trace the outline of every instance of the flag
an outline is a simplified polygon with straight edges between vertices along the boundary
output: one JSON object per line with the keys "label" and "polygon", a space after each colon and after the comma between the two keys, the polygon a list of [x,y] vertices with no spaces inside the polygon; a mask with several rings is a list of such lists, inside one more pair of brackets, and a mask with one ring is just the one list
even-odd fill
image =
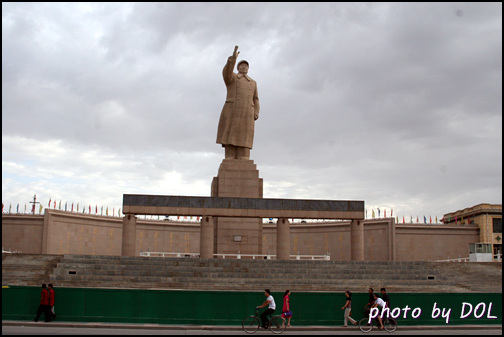
{"label": "flag", "polygon": [[386,218],[387,217],[386,212],[386,208],[384,211],[384,217]]}
{"label": "flag", "polygon": [[79,204],[78,202],[76,208],[77,212],[79,212]]}
{"label": "flag", "polygon": [[373,208],[372,213],[372,217],[374,220],[375,216],[375,213]]}
{"label": "flag", "polygon": [[50,208],[51,202],[51,197],[48,204],[48,208]]}
{"label": "flag", "polygon": [[59,203],[59,208],[57,209],[61,210],[61,199]]}
{"label": "flag", "polygon": [[65,211],[67,211],[67,201],[65,204]]}
{"label": "flag", "polygon": [[417,215],[416,223],[419,223],[419,219]]}
{"label": "flag", "polygon": [[56,209],[56,200],[54,200],[54,204],[53,208]]}
{"label": "flag", "polygon": [[391,215],[389,216],[393,217],[393,209],[391,209]]}
{"label": "flag", "polygon": [[118,216],[120,216],[121,212],[121,208],[119,208],[118,212]]}
{"label": "flag", "polygon": [[101,208],[101,215],[103,215],[103,205]]}
{"label": "flag", "polygon": [[380,212],[381,214],[379,207],[378,209],[378,217],[380,217]]}
{"label": "flag", "polygon": [[367,208],[365,211],[365,217],[367,220]]}
{"label": "flag", "polygon": [[[26,214],[27,209],[27,205],[25,202],[25,207],[24,211]],[[3,213],[3,208],[2,211]]]}
{"label": "flag", "polygon": [[426,216],[424,214],[424,224],[428,223],[426,221]]}
{"label": "flag", "polygon": [[19,202],[17,205],[16,213],[19,213]]}
{"label": "flag", "polygon": [[436,215],[435,221],[436,225],[438,223],[438,219]]}
{"label": "flag", "polygon": [[399,223],[398,216],[396,214],[396,223]]}
{"label": "flag", "polygon": [[405,219],[403,214],[403,224],[405,224]]}
{"label": "flag", "polygon": [[108,206],[106,209],[106,216],[108,216]]}
{"label": "flag", "polygon": [[39,210],[39,214],[41,214],[43,207],[40,203]]}
{"label": "flag", "polygon": [[9,213],[11,213],[11,211],[12,205],[10,203],[9,209]]}
{"label": "flag", "polygon": [[71,208],[71,212],[73,212],[74,207],[74,203],[72,203]]}
{"label": "flag", "polygon": [[95,213],[96,215],[98,213],[98,209],[96,204]]}
{"label": "flag", "polygon": [[89,214],[91,214],[91,205],[89,205]]}
{"label": "flag", "polygon": [[115,206],[113,209],[113,216],[115,216]]}
{"label": "flag", "polygon": [[432,224],[432,219],[430,215],[429,223]]}
{"label": "flag", "polygon": [[411,215],[410,219],[410,223],[413,224],[413,216]]}

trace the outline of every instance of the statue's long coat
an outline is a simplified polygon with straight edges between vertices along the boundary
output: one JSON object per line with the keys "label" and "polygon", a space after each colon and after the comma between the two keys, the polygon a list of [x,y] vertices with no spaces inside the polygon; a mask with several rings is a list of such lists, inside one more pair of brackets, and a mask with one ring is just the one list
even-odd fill
{"label": "statue's long coat", "polygon": [[219,122],[216,142],[223,145],[232,145],[241,147],[252,148],[253,144],[255,115],[259,115],[259,102],[256,82],[245,74],[237,74],[233,72],[234,67],[237,59],[231,56],[228,60],[223,70],[223,76],[227,89],[227,96],[226,101],[222,110]]}

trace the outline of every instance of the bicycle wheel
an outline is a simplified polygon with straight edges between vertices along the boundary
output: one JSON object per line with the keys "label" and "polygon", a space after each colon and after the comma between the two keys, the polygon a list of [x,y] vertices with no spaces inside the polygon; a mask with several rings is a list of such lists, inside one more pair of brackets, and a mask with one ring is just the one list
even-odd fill
{"label": "bicycle wheel", "polygon": [[260,325],[259,319],[257,317],[253,316],[248,316],[250,317],[246,317],[242,322],[242,326],[243,330],[247,333],[255,333],[258,329]]}
{"label": "bicycle wheel", "polygon": [[270,321],[270,329],[273,333],[278,334],[282,333],[285,329],[286,327],[286,323],[284,318],[280,316],[273,316]]}
{"label": "bicycle wheel", "polygon": [[384,327],[387,332],[394,332],[397,328],[397,323],[394,319],[390,318],[386,318],[388,319],[385,319],[383,323],[384,323]]}
{"label": "bicycle wheel", "polygon": [[368,323],[368,318],[362,318],[359,322],[359,328],[361,331],[366,333],[371,331],[373,327],[373,321],[370,322],[372,323]]}

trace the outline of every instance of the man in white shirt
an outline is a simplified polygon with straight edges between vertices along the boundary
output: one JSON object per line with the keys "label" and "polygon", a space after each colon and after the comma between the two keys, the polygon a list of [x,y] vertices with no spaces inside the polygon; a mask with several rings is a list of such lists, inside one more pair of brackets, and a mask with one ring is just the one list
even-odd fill
{"label": "man in white shirt", "polygon": [[384,328],[381,316],[381,311],[386,307],[386,303],[375,293],[374,296],[375,301],[372,307],[373,308],[378,307],[379,313],[377,317],[380,324],[380,328],[378,329],[382,330]]}
{"label": "man in white shirt", "polygon": [[264,293],[267,298],[262,305],[257,307],[259,309],[268,306],[268,310],[267,308],[261,315],[262,326],[264,329],[268,329],[267,322],[267,316],[273,314],[276,308],[276,305],[273,297],[269,289],[265,289],[265,293]]}

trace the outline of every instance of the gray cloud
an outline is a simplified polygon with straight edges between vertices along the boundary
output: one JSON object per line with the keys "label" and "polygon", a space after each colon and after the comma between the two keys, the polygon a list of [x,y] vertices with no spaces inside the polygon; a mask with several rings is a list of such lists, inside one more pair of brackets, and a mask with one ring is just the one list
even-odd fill
{"label": "gray cloud", "polygon": [[[374,3],[370,4],[318,3],[158,3],[40,4],[2,3],[2,132],[3,200],[15,202],[23,179],[10,176],[16,165],[56,165],[61,171],[78,172],[73,179],[85,181],[82,195],[120,204],[122,189],[106,192],[85,179],[94,170],[124,189],[123,180],[139,176],[131,190],[155,193],[165,173],[176,172],[171,178],[178,187],[183,182],[192,193],[208,195],[212,176],[216,174],[223,151],[215,142],[217,122],[226,95],[221,71],[235,44],[240,46],[240,57],[250,61],[250,75],[257,80],[261,107],[252,155],[265,181],[265,195],[292,198],[329,198],[366,200],[368,207],[396,207],[396,212],[441,214],[482,202],[502,203],[502,3]],[[17,136],[35,142],[57,141],[66,152],[46,162],[31,151],[12,147]],[[77,150],[93,151],[95,158],[117,155],[119,167],[109,167],[106,161],[88,158],[75,167],[67,156]],[[46,182],[44,193],[64,196],[73,193],[61,186],[55,173],[47,173],[38,180]]]}

